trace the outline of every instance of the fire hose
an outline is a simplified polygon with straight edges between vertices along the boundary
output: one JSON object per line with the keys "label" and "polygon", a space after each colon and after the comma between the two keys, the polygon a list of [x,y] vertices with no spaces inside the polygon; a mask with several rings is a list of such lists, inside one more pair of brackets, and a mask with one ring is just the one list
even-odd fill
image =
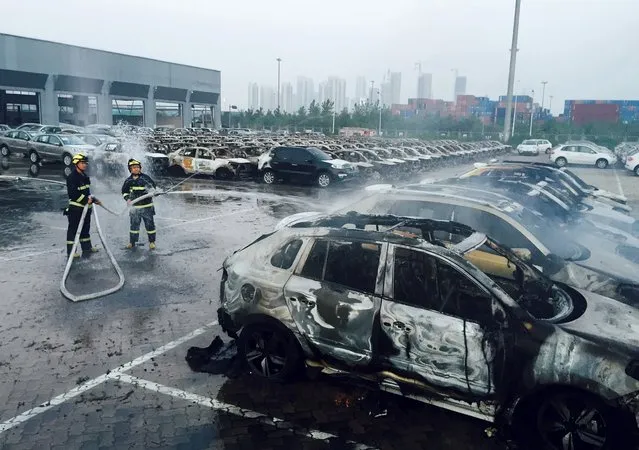
{"label": "fire hose", "polygon": [[[66,283],[74,258],[79,243],[82,227],[89,211],[89,204],[84,206],[70,254],[68,258],[60,285],[60,290],[64,297],[74,302],[78,302],[102,297],[116,292],[124,286],[125,282],[124,274],[113,254],[109,248],[102,230],[97,212],[92,207],[96,226],[100,240],[119,278],[118,283],[113,287],[97,292],[81,295],[73,295],[66,287]],[[126,207],[118,213],[116,213],[100,203],[101,206],[108,212],[116,216],[120,216],[126,212],[137,203],[143,200],[165,194],[175,189],[189,179],[199,173],[195,172],[166,191],[161,191],[157,190],[139,197],[127,203]],[[30,180],[47,182],[66,186],[66,183],[58,181],[39,178],[25,178],[17,176],[0,175],[0,179],[12,179],[16,181]]]}

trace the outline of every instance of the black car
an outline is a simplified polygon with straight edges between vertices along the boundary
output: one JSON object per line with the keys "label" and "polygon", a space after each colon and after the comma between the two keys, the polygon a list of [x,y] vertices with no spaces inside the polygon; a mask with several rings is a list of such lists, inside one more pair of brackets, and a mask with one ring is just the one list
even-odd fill
{"label": "black car", "polygon": [[310,181],[320,187],[325,188],[335,182],[350,180],[354,179],[357,173],[355,167],[347,161],[332,158],[329,154],[315,147],[307,147],[283,146],[274,148],[260,155],[258,162],[259,177],[267,184],[272,184],[279,179],[287,181]]}

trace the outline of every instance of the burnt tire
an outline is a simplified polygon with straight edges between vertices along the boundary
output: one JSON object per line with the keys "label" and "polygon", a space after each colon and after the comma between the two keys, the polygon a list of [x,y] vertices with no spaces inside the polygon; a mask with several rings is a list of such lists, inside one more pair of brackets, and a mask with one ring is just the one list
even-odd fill
{"label": "burnt tire", "polygon": [[0,148],[0,156],[4,157],[8,157],[10,155],[10,151],[8,147],[7,146],[3,146],[1,147]]}
{"label": "burnt tire", "polygon": [[606,169],[608,166],[608,161],[604,159],[598,159],[595,164],[597,168],[602,169]]}
{"label": "burnt tire", "polygon": [[567,165],[567,161],[566,158],[562,157],[560,157],[555,160],[555,164],[559,167],[564,167]]}
{"label": "burnt tire", "polygon": [[282,325],[268,322],[269,323],[257,323],[249,324],[242,328],[238,341],[238,352],[250,373],[270,381],[281,382],[294,378],[301,371],[301,351],[298,343],[292,333]]}
{"label": "burnt tire", "polygon": [[562,389],[548,392],[529,402],[529,409],[526,414],[527,424],[520,423],[518,438],[521,448],[557,450],[571,449],[578,450],[629,450],[635,448],[635,438],[631,436],[637,431],[631,416],[612,408],[597,397],[586,392]]}
{"label": "burnt tire", "polygon": [[230,170],[226,168],[221,168],[217,170],[216,169],[215,175],[214,173],[215,178],[222,180],[229,180],[233,178],[234,178],[234,173]]}
{"label": "burnt tire", "polygon": [[66,153],[66,154],[63,155],[62,161],[64,165],[64,166],[69,167],[72,165],[73,159],[71,154]]}
{"label": "burnt tire", "polygon": [[276,180],[275,172],[269,169],[267,169],[263,171],[261,178],[264,183],[270,185],[270,184],[274,184]]}
{"label": "burnt tire", "polygon": [[639,176],[639,166],[637,166],[636,168],[635,166],[634,172],[636,176]]}

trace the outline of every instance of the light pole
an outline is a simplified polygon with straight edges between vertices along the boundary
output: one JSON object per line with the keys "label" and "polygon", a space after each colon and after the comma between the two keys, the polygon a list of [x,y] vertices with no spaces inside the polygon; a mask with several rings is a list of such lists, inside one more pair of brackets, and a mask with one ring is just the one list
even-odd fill
{"label": "light pole", "polygon": [[281,67],[281,63],[282,59],[281,58],[277,58],[278,66],[278,77],[277,100],[277,105],[278,111],[280,108],[280,89],[281,83],[280,85]]}
{"label": "light pole", "polygon": [[529,137],[532,137],[533,120],[534,114],[534,98],[535,92],[536,91],[532,90],[531,113],[530,122]]}
{"label": "light pole", "polygon": [[[517,107],[517,97],[516,93],[515,93],[513,113],[512,124],[512,129],[511,136],[514,136],[515,132],[516,121]],[[519,85],[520,80],[517,80],[517,85]],[[512,94],[511,96],[511,101],[512,99]]]}
{"label": "light pole", "polygon": [[335,107],[333,107],[332,122],[332,133],[334,136],[335,132],[335,122],[336,116]]}
{"label": "light pole", "polygon": [[545,92],[546,86],[548,83],[548,81],[542,81],[541,83],[543,87],[542,90],[542,96],[541,109],[540,113],[543,114],[544,108]]}
{"label": "light pole", "polygon": [[508,83],[507,100],[507,105],[505,117],[504,132],[504,141],[508,143],[510,128],[510,115],[512,107],[512,98],[516,64],[517,46],[519,23],[521,0],[516,0],[515,7],[512,41]]}
{"label": "light pole", "polygon": [[381,94],[381,89],[377,89],[378,97],[379,116],[378,127],[378,136],[381,136],[382,118],[382,113]]}

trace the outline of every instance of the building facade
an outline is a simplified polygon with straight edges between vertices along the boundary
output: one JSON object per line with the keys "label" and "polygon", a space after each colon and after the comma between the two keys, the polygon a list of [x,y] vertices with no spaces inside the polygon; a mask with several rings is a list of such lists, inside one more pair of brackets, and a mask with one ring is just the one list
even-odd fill
{"label": "building facade", "polygon": [[417,98],[428,99],[432,99],[432,74],[427,73],[419,74],[418,80],[417,93]]}
{"label": "building facade", "polygon": [[294,112],[294,94],[293,87],[292,83],[288,82],[284,82],[281,86],[281,108],[282,112],[290,113]]}
{"label": "building facade", "polygon": [[466,94],[467,84],[467,78],[464,76],[457,76],[455,80],[454,94],[454,98],[455,100],[458,96],[463,95],[462,96]]}
{"label": "building facade", "polygon": [[248,109],[255,110],[259,109],[259,87],[257,83],[249,83],[248,92]]}
{"label": "building facade", "polygon": [[220,105],[221,77],[219,71],[40,40],[4,34],[0,34],[0,122],[15,125],[29,121],[50,124],[68,123],[83,126],[97,123],[108,125],[123,121],[133,125],[155,126],[170,123],[180,126],[190,126],[195,122],[220,127]]}

